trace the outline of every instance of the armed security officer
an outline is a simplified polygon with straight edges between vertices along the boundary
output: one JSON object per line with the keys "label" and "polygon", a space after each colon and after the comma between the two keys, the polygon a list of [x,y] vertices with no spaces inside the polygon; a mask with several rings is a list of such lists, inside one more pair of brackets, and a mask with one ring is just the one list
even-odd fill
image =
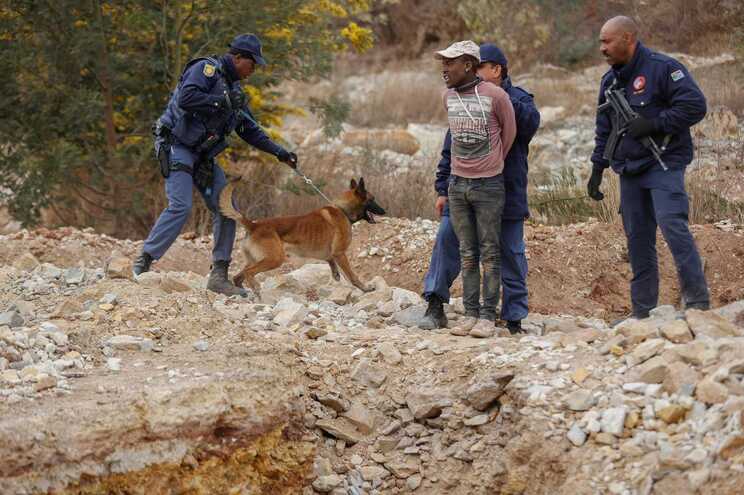
{"label": "armed security officer", "polygon": [[230,52],[220,57],[197,58],[188,63],[170,100],[165,111],[156,124],[156,150],[166,182],[167,207],[160,216],[145,242],[142,251],[134,263],[133,272],[138,275],[149,270],[152,261],[160,259],[176,239],[187,220],[192,206],[192,187],[196,187],[213,215],[213,263],[207,286],[209,290],[228,295],[245,295],[245,291],[234,286],[227,278],[236,230],[235,222],[222,216],[218,207],[219,195],[226,183],[224,172],[213,159],[228,146],[226,138],[233,130],[246,142],[265,152],[273,155],[293,168],[297,167],[297,156],[272,141],[263,131],[251,115],[239,81],[254,73],[256,64],[265,65],[260,41],[254,34],[244,34],[236,37],[229,46]]}
{"label": "armed security officer", "polygon": [[[660,227],[673,255],[686,308],[709,309],[709,294],[700,257],[688,227],[688,200],[684,183],[685,168],[692,161],[693,147],[689,128],[704,118],[706,111],[705,97],[685,67],[673,58],[651,51],[637,40],[637,26],[629,17],[620,16],[608,20],[600,31],[600,49],[611,69],[602,77],[598,104],[605,104],[605,91],[610,87],[623,89],[631,108],[639,115],[627,125],[627,131],[618,135],[619,119],[614,111],[598,112],[596,122],[596,145],[592,156],[593,170],[588,185],[588,195],[598,201],[604,199],[600,189],[603,170],[609,166],[620,175],[621,209],[632,271],[631,292],[633,318],[646,318],[658,302],[659,279],[656,246],[656,227]],[[649,137],[661,148],[661,160],[654,157],[651,150],[644,146]]]}

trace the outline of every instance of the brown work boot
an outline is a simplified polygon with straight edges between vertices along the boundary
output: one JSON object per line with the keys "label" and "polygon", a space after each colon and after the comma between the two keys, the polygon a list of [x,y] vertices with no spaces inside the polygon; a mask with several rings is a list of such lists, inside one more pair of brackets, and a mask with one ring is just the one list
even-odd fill
{"label": "brown work boot", "polygon": [[242,297],[247,297],[247,292],[245,289],[235,286],[227,277],[229,262],[222,260],[214,261],[207,283],[207,289],[217,293],[229,296],[238,295]]}

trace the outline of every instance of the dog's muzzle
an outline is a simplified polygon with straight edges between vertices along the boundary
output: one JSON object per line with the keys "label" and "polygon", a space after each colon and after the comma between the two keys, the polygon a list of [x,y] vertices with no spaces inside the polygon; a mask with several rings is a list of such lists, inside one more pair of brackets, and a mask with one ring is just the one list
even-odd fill
{"label": "dog's muzzle", "polygon": [[376,223],[374,215],[385,215],[386,211],[373,200],[365,202],[365,208],[364,213],[362,218],[370,223]]}

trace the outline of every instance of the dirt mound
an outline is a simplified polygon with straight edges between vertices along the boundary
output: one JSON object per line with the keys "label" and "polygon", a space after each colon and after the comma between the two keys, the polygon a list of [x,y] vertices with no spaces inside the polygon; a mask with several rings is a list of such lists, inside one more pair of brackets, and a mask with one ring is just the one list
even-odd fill
{"label": "dirt mound", "polygon": [[[369,280],[376,290],[367,294],[330,278],[327,264],[313,264],[262,279],[261,292],[242,300],[207,293],[204,275],[160,270],[130,280],[119,270],[128,260],[115,254],[107,267],[81,255],[100,248],[99,256],[111,256],[112,245],[90,233],[70,232],[51,243],[52,233],[26,240],[78,251],[84,266],[59,267],[25,253],[0,269],[0,450],[7,462],[0,466],[0,490],[4,493],[266,493],[398,494],[581,493],[668,493],[670,489],[733,495],[744,479],[738,469],[744,459],[741,418],[744,402],[744,329],[735,324],[744,316],[744,300],[721,309],[718,313],[657,308],[650,320],[629,321],[613,330],[597,318],[533,314],[523,323],[528,335],[513,337],[496,327],[490,335],[457,337],[446,329],[423,331],[414,326],[425,307],[417,293],[387,284],[382,276]],[[399,228],[401,247],[415,251],[436,226],[423,223]],[[378,271],[385,272],[394,243],[367,246],[355,265],[380,257]],[[464,317],[461,303],[445,307],[453,327]],[[176,249],[185,251],[197,242],[181,239]],[[612,280],[605,275],[596,285],[606,287]],[[612,297],[597,288],[595,298]]]}
{"label": "dirt mound", "polygon": [[[525,232],[529,268],[528,283],[531,311],[546,314],[559,313],[612,319],[630,313],[629,283],[631,276],[622,226],[597,223],[562,226],[526,225]],[[423,277],[427,269],[438,224],[432,222],[386,219],[377,225],[360,224],[355,229],[353,247],[356,257],[365,256],[355,262],[360,272],[368,277],[382,273],[390,284],[416,291],[421,291]],[[734,226],[722,228],[712,225],[692,226],[693,234],[704,260],[714,306],[719,306],[744,298],[744,229]],[[661,274],[660,304],[678,304],[679,288],[672,257],[660,233],[657,241]],[[459,278],[453,290],[455,296],[462,294]]]}
{"label": "dirt mound", "polygon": [[[529,267],[528,283],[531,311],[546,314],[557,313],[598,317],[608,320],[630,313],[629,281],[631,276],[622,226],[599,223],[587,223],[565,226],[526,225],[525,232]],[[354,226],[351,259],[355,269],[363,278],[369,279],[381,274],[391,285],[419,292],[427,269],[438,225],[433,221],[383,218],[376,224],[359,223]],[[141,247],[141,243],[69,228],[55,230],[41,229],[32,232],[24,231],[0,238],[0,262],[7,264],[17,263],[22,253],[29,252],[39,261],[65,267],[80,265],[101,267],[114,250],[128,257],[134,257]],[[717,225],[693,225],[692,230],[704,261],[714,307],[744,298],[744,228],[723,222]],[[180,271],[187,269],[202,276],[209,271],[211,242],[209,238],[186,234],[181,236],[165,257],[154,265],[156,271]],[[660,304],[678,304],[679,290],[673,259],[660,233],[657,240],[661,275]],[[283,266],[280,272],[286,272],[301,265],[302,260]],[[242,254],[237,251],[232,271],[243,264]],[[461,296],[461,286],[458,278],[453,289],[453,296]]]}

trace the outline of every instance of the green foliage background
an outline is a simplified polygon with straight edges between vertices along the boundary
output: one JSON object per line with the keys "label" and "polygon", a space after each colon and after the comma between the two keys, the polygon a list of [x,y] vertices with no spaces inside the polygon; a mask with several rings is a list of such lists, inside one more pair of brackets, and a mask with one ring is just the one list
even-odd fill
{"label": "green foliage background", "polygon": [[[270,131],[290,109],[276,104],[272,88],[284,78],[303,79],[328,73],[334,53],[353,47],[362,51],[371,45],[371,33],[350,20],[369,8],[365,0],[162,0],[158,1],[130,0],[125,2],[98,0],[7,0],[0,4],[0,56],[5,62],[4,75],[0,80],[0,190],[12,214],[28,226],[41,221],[42,212],[67,225],[89,226],[118,236],[133,237],[146,233],[160,209],[152,206],[160,200],[162,184],[151,156],[150,126],[162,111],[186,61],[195,56],[224,53],[233,35],[251,31],[261,36],[269,66],[252,77],[246,86],[259,119]],[[248,153],[244,146],[237,153]]]}

